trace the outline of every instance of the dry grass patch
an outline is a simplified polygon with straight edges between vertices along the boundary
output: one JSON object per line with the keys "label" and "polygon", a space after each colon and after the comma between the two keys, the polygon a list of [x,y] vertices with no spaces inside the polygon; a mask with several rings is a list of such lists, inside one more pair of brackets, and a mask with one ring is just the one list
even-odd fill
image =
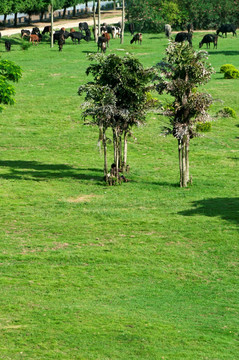
{"label": "dry grass patch", "polygon": [[94,194],[89,194],[87,195],[83,195],[79,196],[76,198],[71,197],[67,199],[67,202],[74,203],[88,202],[92,200],[93,199],[91,198],[100,197]]}

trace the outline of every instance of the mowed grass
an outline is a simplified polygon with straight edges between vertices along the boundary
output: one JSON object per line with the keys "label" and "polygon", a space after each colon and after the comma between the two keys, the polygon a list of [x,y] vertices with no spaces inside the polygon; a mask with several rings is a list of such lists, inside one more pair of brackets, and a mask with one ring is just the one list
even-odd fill
{"label": "mowed grass", "polygon": [[[238,359],[239,320],[238,253],[239,198],[238,194],[239,134],[239,119],[215,118],[210,134],[191,140],[190,162],[193,186],[186,189],[178,188],[179,177],[177,148],[177,142],[174,138],[161,136],[161,127],[165,120],[157,111],[148,115],[146,126],[135,129],[129,145],[130,182],[114,187],[106,187],[102,181],[103,157],[97,149],[98,128],[85,126],[81,118],[83,97],[77,95],[78,86],[90,80],[84,73],[89,63],[86,54],[97,50],[94,42],[73,45],[68,38],[61,54],[56,44],[52,50],[47,41],[22,52],[19,44],[19,36],[14,36],[15,43],[10,53],[5,52],[3,39],[0,44],[1,58],[12,60],[22,67],[23,77],[16,87],[16,105],[6,108],[1,115],[0,170],[1,221],[0,234],[1,257],[0,262],[0,359],[104,360],[108,359],[223,360]],[[209,59],[216,71],[205,89],[222,102],[216,102],[210,110],[213,116],[224,106],[230,106],[239,114],[239,80],[224,80],[219,71],[221,64],[231,63],[239,68],[239,56],[238,39],[228,35],[227,39],[219,38],[218,49],[209,51]],[[143,34],[143,44],[130,45],[131,36],[126,33],[124,45],[118,39],[111,40],[107,54],[114,52],[118,54],[134,53],[146,67],[154,65],[164,57],[168,41],[163,34]],[[196,50],[203,34],[195,32],[193,42]]]}

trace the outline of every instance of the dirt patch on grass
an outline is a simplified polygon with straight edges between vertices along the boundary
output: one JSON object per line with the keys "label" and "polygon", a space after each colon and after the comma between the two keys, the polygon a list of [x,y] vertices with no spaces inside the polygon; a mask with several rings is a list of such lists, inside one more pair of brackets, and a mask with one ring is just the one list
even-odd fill
{"label": "dirt patch on grass", "polygon": [[100,196],[93,194],[89,194],[87,195],[81,195],[75,198],[72,197],[67,199],[67,202],[73,203],[90,202],[93,198],[98,197]]}

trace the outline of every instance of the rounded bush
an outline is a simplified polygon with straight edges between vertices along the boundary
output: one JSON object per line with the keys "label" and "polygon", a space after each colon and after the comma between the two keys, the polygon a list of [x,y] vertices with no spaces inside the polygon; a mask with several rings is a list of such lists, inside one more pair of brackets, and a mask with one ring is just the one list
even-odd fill
{"label": "rounded bush", "polygon": [[221,110],[220,110],[218,114],[221,116],[225,117],[229,117],[236,118],[236,114],[235,110],[229,107],[225,107]]}
{"label": "rounded bush", "polygon": [[206,123],[200,122],[199,121],[196,125],[196,131],[199,132],[209,132],[211,129],[211,123],[209,122],[204,122]]}
{"label": "rounded bush", "polygon": [[237,69],[231,69],[227,70],[224,74],[224,78],[229,79],[235,79],[239,78],[239,70]]}
{"label": "rounded bush", "polygon": [[225,64],[221,66],[220,71],[222,73],[224,73],[229,70],[237,70],[235,66],[231,64]]}

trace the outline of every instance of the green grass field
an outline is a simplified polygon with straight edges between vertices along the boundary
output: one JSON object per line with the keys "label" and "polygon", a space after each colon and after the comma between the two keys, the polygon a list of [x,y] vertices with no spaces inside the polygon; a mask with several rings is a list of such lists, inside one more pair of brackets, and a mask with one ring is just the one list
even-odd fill
{"label": "green grass field", "polygon": [[[73,45],[68,38],[61,54],[56,44],[52,50],[46,41],[23,52],[19,45],[19,36],[15,36],[11,53],[5,52],[3,38],[0,44],[1,57],[15,62],[22,67],[23,77],[16,86],[16,105],[6,108],[0,116],[0,193],[1,199],[0,258],[0,360],[23,360],[74,360],[158,359],[171,360],[238,360],[239,321],[238,252],[239,198],[238,194],[239,136],[239,119],[217,118],[212,124],[212,131],[203,137],[191,140],[190,164],[193,186],[186,189],[179,188],[177,142],[174,138],[161,136],[161,126],[165,120],[156,111],[148,115],[146,126],[135,129],[129,144],[130,181],[119,186],[108,187],[103,184],[103,155],[99,154],[97,147],[98,128],[84,126],[81,116],[83,98],[77,95],[78,86],[89,80],[84,73],[89,63],[86,54],[97,50],[94,42]],[[239,114],[239,80],[225,80],[219,71],[221,64],[230,63],[239,68],[239,40],[229,35],[227,39],[219,38],[218,49],[209,51],[209,59],[216,71],[206,89],[214,98],[224,101],[215,103],[210,110],[213,117],[223,106],[230,106]],[[130,36],[126,33],[124,45],[118,40],[111,40],[107,54],[114,52],[118,54],[134,53],[146,67],[154,65],[164,57],[167,40],[163,34],[143,34],[143,45],[130,45]],[[193,45],[196,50],[203,33],[194,33]]]}

